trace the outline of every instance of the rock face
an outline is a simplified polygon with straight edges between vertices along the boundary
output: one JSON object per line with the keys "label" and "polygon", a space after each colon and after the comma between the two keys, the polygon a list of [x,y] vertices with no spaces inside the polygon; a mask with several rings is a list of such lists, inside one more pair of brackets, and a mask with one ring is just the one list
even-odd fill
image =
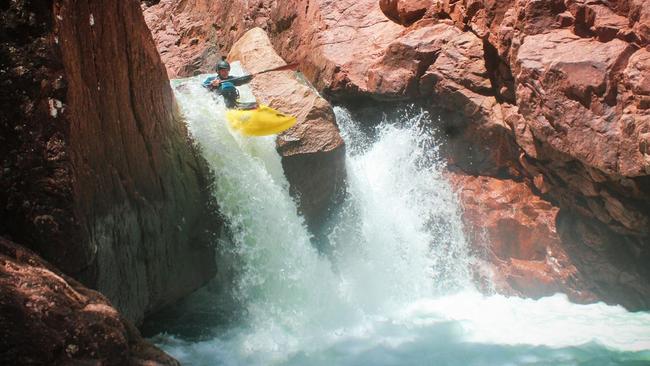
{"label": "rock face", "polygon": [[488,177],[476,177],[460,174],[450,173],[450,180],[457,189],[459,198],[463,207],[463,220],[466,224],[466,233],[470,241],[474,246],[473,251],[477,256],[494,265],[493,282],[498,292],[512,294],[537,297],[548,296],[558,292],[566,293],[572,301],[587,302],[597,298],[592,291],[595,285],[587,280],[593,278],[580,272],[568,254],[556,226],[559,209],[548,202],[535,195],[526,184],[511,180]]}
{"label": "rock face", "polygon": [[145,341],[133,325],[122,317],[106,298],[97,292],[89,289],[55,269],[32,252],[0,237],[0,325],[0,362],[5,365],[103,364],[101,365],[180,365],[175,360]]}
{"label": "rock face", "polygon": [[139,3],[131,1],[94,3],[68,0],[38,3],[17,1],[1,8],[3,35],[1,46],[3,69],[0,80],[3,90],[13,90],[2,95],[0,194],[0,233],[29,246],[65,273],[102,292],[128,319],[139,322],[145,315],[189,293],[209,279],[214,272],[213,251],[205,234],[206,226],[214,223],[208,214],[205,170],[188,143],[186,130],[176,117],[173,95],[152,39],[144,22]]}
{"label": "rock face", "polygon": [[[262,74],[254,78],[251,85],[259,102],[266,104],[280,111],[296,116],[298,120],[296,125],[278,136],[277,144],[285,174],[290,184],[290,190],[293,196],[298,198],[300,211],[304,213],[310,227],[315,228],[326,214],[331,205],[342,193],[345,177],[345,147],[337,126],[332,108],[329,103],[318,94],[308,82],[302,80],[292,71],[282,71]],[[239,60],[249,72],[254,73],[284,65],[286,64],[275,51],[265,31],[260,28],[253,28],[242,36],[233,46],[228,57],[231,60]]]}
{"label": "rock face", "polygon": [[[534,190],[561,208],[557,222],[575,222],[580,229],[570,235],[571,225],[563,224],[559,237],[569,259],[584,279],[592,281],[588,286],[599,298],[634,308],[648,308],[647,271],[636,269],[650,250],[648,244],[650,204],[647,186],[647,159],[643,150],[649,115],[643,104],[647,94],[640,85],[644,83],[640,70],[644,70],[647,43],[640,24],[639,5],[650,5],[641,1],[619,2],[610,6],[570,1],[515,1],[511,2],[467,1],[453,3],[441,1],[433,12],[434,17],[450,18],[457,27],[470,30],[483,39],[486,71],[502,113],[489,114],[488,121],[504,121],[516,143],[514,150],[511,143],[505,144],[518,157],[518,164],[512,164],[512,153],[504,174],[527,181]],[[488,146],[504,146],[503,139],[488,141]],[[611,255],[615,247],[626,256]],[[623,257],[628,268],[620,266]],[[608,239],[594,241],[595,236]],[[467,172],[466,164],[459,164]]]}
{"label": "rock face", "polygon": [[[369,66],[381,56],[386,47],[404,28],[392,22],[383,15],[377,2],[373,0],[354,1],[350,0],[336,1],[319,0],[235,2],[224,0],[208,2],[200,0],[181,1],[177,0],[162,0],[159,4],[145,9],[146,19],[153,33],[164,63],[171,69],[170,76],[188,76],[192,71],[212,68],[214,64],[211,60],[197,65],[187,61],[218,49],[225,53],[249,28],[258,27],[266,30],[277,52],[288,62],[298,62],[301,70],[317,89],[338,94],[351,94],[366,93],[366,73]],[[191,19],[186,22],[196,32],[192,39],[176,29],[185,29],[186,25],[170,19]],[[170,45],[172,40],[187,53],[184,59],[178,57],[174,47]],[[199,39],[195,46],[184,46],[193,39]],[[174,74],[174,70],[181,69],[185,72]]]}
{"label": "rock face", "polygon": [[[571,235],[555,227],[557,244],[543,246],[564,247],[568,264],[575,275],[593,273],[592,264],[603,271],[596,284],[581,285],[567,277],[548,288],[588,289],[599,298],[637,308],[650,307],[648,272],[638,270],[628,277],[608,251],[589,248],[593,232],[618,244],[631,268],[636,268],[650,252],[649,140],[650,94],[648,90],[650,9],[649,0],[625,0],[613,2],[566,0],[460,0],[376,0],[344,1],[306,0],[291,2],[264,1],[230,4],[215,0],[210,7],[202,7],[199,1],[166,0],[146,10],[156,39],[162,38],[159,28],[171,27],[166,17],[204,19],[214,32],[198,31],[224,52],[245,29],[258,25],[266,30],[276,50],[287,62],[300,62],[300,69],[315,86],[330,97],[349,101],[360,96],[383,100],[414,100],[442,113],[441,128],[450,137],[447,152],[451,168],[467,173],[526,183],[533,193],[552,205],[542,209],[562,221],[577,221],[583,229]],[[188,38],[179,34],[175,42],[183,45]],[[494,184],[482,184],[480,189],[496,189]],[[173,64],[183,60],[168,58],[164,63]],[[496,234],[494,248],[502,247]]]}
{"label": "rock face", "polygon": [[433,5],[434,1],[430,0],[380,0],[379,2],[382,12],[393,21],[403,25],[409,25],[422,18]]}

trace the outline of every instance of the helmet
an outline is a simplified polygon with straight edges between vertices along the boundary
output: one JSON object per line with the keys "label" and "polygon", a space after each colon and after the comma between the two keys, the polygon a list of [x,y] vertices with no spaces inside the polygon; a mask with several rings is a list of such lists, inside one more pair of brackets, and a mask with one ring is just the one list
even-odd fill
{"label": "helmet", "polygon": [[217,63],[216,68],[217,72],[218,71],[223,69],[230,70],[230,64],[226,61],[226,57],[224,56],[223,56],[221,61]]}

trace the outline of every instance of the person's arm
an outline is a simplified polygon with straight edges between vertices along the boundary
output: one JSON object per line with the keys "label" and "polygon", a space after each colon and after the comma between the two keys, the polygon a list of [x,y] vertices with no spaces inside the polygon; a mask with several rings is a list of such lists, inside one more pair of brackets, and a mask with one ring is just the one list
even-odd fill
{"label": "person's arm", "polygon": [[218,77],[212,76],[210,77],[208,77],[202,84],[202,86],[210,90],[213,90],[219,87],[219,81]]}
{"label": "person's arm", "polygon": [[253,76],[252,74],[248,74],[250,75],[246,75],[238,77],[232,78],[230,81],[236,86],[240,86],[244,84],[248,83],[252,80]]}

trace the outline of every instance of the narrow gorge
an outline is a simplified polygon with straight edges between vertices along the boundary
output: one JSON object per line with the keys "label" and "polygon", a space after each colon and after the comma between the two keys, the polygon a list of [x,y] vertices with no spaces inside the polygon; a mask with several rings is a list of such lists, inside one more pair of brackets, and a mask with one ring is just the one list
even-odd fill
{"label": "narrow gorge", "polygon": [[[4,112],[0,117],[0,355],[1,364],[196,365],[602,365],[643,365],[650,360],[650,1],[644,0],[340,0],[253,1],[181,0],[99,2],[72,0],[16,0],[0,6],[0,99]],[[249,84],[258,102],[298,118],[295,126],[275,136],[246,137],[229,127],[224,100],[200,85],[225,55],[235,76],[285,66],[295,69],[259,74]]]}

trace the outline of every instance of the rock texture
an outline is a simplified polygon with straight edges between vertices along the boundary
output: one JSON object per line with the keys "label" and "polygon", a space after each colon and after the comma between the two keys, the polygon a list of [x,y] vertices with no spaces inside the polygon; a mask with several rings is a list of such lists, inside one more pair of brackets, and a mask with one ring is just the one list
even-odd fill
{"label": "rock texture", "polygon": [[[287,62],[300,62],[300,68],[313,84],[331,98],[352,101],[359,97],[371,97],[377,100],[411,100],[424,104],[443,116],[439,125],[450,139],[446,148],[451,168],[470,174],[525,182],[533,193],[551,204],[548,212],[559,209],[558,217],[570,217],[584,228],[577,234],[557,236],[568,257],[567,265],[573,265],[581,273],[593,273],[592,264],[604,272],[596,286],[587,285],[597,297],[633,308],[649,308],[648,274],[640,269],[631,276],[624,276],[621,268],[605,250],[595,252],[590,246],[592,233],[611,239],[626,256],[630,268],[636,268],[650,250],[650,193],[648,186],[650,95],[648,88],[648,32],[650,25],[649,0],[594,1],[572,0],[457,0],[376,0],[344,1],[306,0],[291,2],[257,1],[229,5],[217,0],[207,7],[199,1],[164,0],[145,11],[156,40],[163,36],[159,29],[171,26],[166,17],[191,16],[193,20],[205,19],[215,32],[198,31],[203,39],[214,39],[193,51],[196,55],[212,46],[224,51],[247,29],[256,25],[267,30],[273,46]],[[163,58],[166,64],[183,63],[179,58]],[[188,37],[178,34],[175,42],[182,45]],[[568,279],[559,287],[571,287]],[[158,41],[162,53],[167,46]],[[495,189],[494,185],[481,185],[486,189]]]}
{"label": "rock texture", "polygon": [[188,143],[186,130],[176,117],[173,95],[138,2],[97,2],[64,0],[40,2],[15,1],[1,7],[2,27],[0,47],[2,66],[0,81],[3,89],[0,143],[0,234],[27,245],[67,274],[100,291],[129,319],[138,322],[147,314],[189,293],[209,279],[214,272],[213,250],[205,233],[212,220],[208,214],[205,170]]}
{"label": "rock texture", "polygon": [[95,291],[89,289],[57,270],[32,252],[0,237],[0,325],[0,362],[6,365],[179,365],[179,363],[143,339],[136,328],[121,316],[105,297]]}
{"label": "rock texture", "polygon": [[493,282],[498,292],[535,297],[548,296],[558,292],[566,293],[574,302],[586,302],[598,298],[592,291],[595,285],[590,281],[594,276],[586,276],[578,270],[567,251],[559,234],[556,225],[559,209],[548,202],[535,195],[525,183],[483,176],[477,177],[454,173],[450,173],[450,180],[457,189],[459,198],[463,208],[463,220],[466,224],[466,235],[474,246],[473,251],[480,258],[494,265]]}
{"label": "rock texture", "polygon": [[403,25],[409,25],[420,19],[431,9],[434,2],[433,0],[380,0],[379,2],[382,12],[393,21]]}
{"label": "rock texture", "polygon": [[[344,187],[345,173],[345,145],[339,133],[332,107],[309,83],[291,71],[282,71],[262,74],[254,78],[251,84],[258,101],[278,110],[296,116],[298,120],[296,125],[277,137],[277,148],[282,157],[282,164],[293,196],[298,198],[300,211],[304,213],[310,227],[314,228],[324,217],[333,203],[340,197]],[[229,60],[240,60],[245,69],[252,73],[287,65],[275,51],[265,31],[260,28],[253,28],[243,35],[233,46],[228,56]]]}
{"label": "rock texture", "polygon": [[[386,47],[404,28],[392,22],[383,15],[377,2],[373,0],[354,1],[350,0],[336,1],[314,0],[285,1],[279,2],[268,0],[245,2],[190,0],[186,1],[172,0],[162,0],[159,4],[145,9],[146,19],[153,33],[164,63],[169,66],[170,76],[186,76],[195,70],[205,70],[213,67],[214,63],[206,59],[203,63],[195,65],[187,61],[218,49],[225,53],[249,28],[260,27],[267,31],[276,51],[288,62],[298,62],[301,70],[317,89],[327,92],[332,91],[336,94],[355,95],[366,91],[366,71],[373,62],[381,56]],[[184,46],[190,39],[179,29],[194,28],[198,42],[192,46]],[[184,59],[177,56],[171,43],[172,39],[186,54]],[[187,18],[185,23],[174,21]],[[182,69],[183,73],[174,72]]]}
{"label": "rock texture", "polygon": [[[579,223],[580,232],[569,235],[570,226],[564,226],[560,239],[571,261],[583,276],[593,281],[589,286],[599,298],[633,308],[650,307],[646,271],[624,269],[620,264],[623,257],[629,268],[638,268],[648,253],[650,202],[647,188],[648,176],[644,139],[650,114],[643,104],[647,94],[640,85],[644,83],[640,70],[645,69],[646,40],[640,9],[650,5],[647,1],[623,1],[605,5],[594,2],[566,1],[518,1],[506,2],[472,1],[450,2],[440,1],[432,13],[432,17],[449,18],[458,29],[468,30],[482,39],[486,74],[492,86],[490,94],[496,99],[500,113],[483,114],[490,123],[502,121],[515,142],[514,149],[511,139],[486,139],[484,146],[492,146],[500,151],[511,150],[497,176],[506,175],[527,181],[534,191],[561,208],[561,216]],[[493,169],[467,170],[467,164],[459,164],[460,168],[468,172],[493,175]],[[616,256],[610,251],[614,247],[630,255]],[[594,233],[608,240],[593,244]],[[446,99],[444,94],[437,91],[437,96]],[[593,250],[594,246],[610,249]],[[460,77],[467,83],[471,77]],[[464,84],[464,89],[477,90]],[[513,159],[518,155],[518,162],[513,165]]]}

